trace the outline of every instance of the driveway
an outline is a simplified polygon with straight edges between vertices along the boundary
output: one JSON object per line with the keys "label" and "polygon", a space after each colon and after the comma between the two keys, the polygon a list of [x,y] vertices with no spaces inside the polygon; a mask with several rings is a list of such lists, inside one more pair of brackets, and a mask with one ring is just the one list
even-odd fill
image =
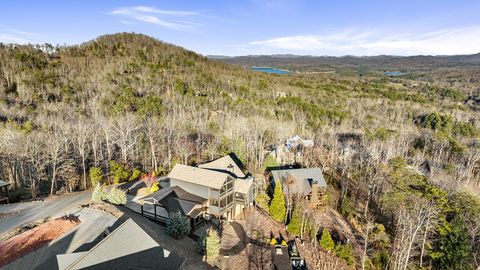
{"label": "driveway", "polygon": [[81,222],[79,225],[63,236],[53,241],[49,244],[38,249],[24,256],[5,266],[2,270],[13,269],[20,269],[53,270],[58,269],[56,255],[68,253],[85,251],[89,250],[101,240],[105,229],[112,227],[118,219],[114,216],[99,210],[84,208],[77,208],[71,209],[71,214],[77,216]]}
{"label": "driveway", "polygon": [[62,196],[52,199],[39,202],[33,202],[26,203],[29,207],[23,207],[21,203],[11,208],[4,208],[13,211],[19,211],[14,215],[0,219],[0,235],[28,223],[49,217],[59,217],[65,215],[67,211],[75,207],[90,202],[92,191],[84,191]]}

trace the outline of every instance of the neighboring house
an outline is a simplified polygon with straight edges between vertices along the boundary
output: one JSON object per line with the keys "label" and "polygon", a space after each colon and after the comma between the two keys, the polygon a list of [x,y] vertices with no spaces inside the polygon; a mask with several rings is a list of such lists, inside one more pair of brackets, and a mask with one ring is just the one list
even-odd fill
{"label": "neighboring house", "polygon": [[314,146],[314,140],[306,140],[295,134],[295,136],[288,138],[284,144],[270,146],[269,153],[279,164],[288,164],[302,162],[303,158],[303,150],[306,148],[310,148]]}
{"label": "neighboring house", "polygon": [[198,167],[220,172],[226,173],[235,178],[235,185],[234,189],[235,193],[235,202],[234,211],[235,215],[237,215],[250,206],[252,206],[256,196],[257,191],[254,179],[249,173],[245,174],[243,171],[243,165],[236,155],[232,153],[225,156],[204,164],[198,165]]}
{"label": "neighboring house", "polygon": [[324,197],[327,186],[322,172],[320,168],[301,168],[297,169],[286,169],[272,170],[271,173],[272,180],[281,182],[284,194],[288,197],[295,195],[303,197],[309,201],[313,207],[318,207],[324,203]]}
{"label": "neighboring house", "polygon": [[183,264],[185,259],[160,247],[158,243],[153,239],[138,225],[132,219],[128,219],[96,245],[87,251],[56,255],[59,270],[81,269],[180,269]]}
{"label": "neighboring house", "polygon": [[230,220],[235,216],[234,209],[234,193],[235,179],[230,174],[208,169],[201,168],[179,164],[176,164],[168,176],[171,187],[177,186],[190,193],[203,198],[208,199],[208,209],[206,210],[206,214],[212,215],[216,218]]}

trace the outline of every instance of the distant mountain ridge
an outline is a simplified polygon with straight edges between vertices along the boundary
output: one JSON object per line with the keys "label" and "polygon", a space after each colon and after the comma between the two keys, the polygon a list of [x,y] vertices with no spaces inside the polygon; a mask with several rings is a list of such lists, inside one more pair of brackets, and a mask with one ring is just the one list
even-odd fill
{"label": "distant mountain ridge", "polygon": [[335,56],[319,56],[280,54],[282,55],[259,55],[237,56],[206,56],[209,58],[219,60],[227,63],[245,66],[270,66],[298,70],[316,70],[342,68],[359,68],[361,67],[380,70],[389,70],[393,69],[406,70],[420,70],[442,68],[480,68],[480,53],[469,55],[453,55],[437,56],[427,55],[405,56],[382,55],[374,56],[352,56],[350,55],[337,57]]}

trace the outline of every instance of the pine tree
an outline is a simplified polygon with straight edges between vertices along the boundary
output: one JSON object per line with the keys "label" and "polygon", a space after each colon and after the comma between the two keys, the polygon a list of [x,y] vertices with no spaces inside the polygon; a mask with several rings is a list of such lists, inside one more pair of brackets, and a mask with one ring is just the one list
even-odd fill
{"label": "pine tree", "polygon": [[216,259],[219,254],[220,250],[220,238],[217,231],[214,229],[210,228],[207,233],[207,236],[205,241],[206,245],[206,250],[207,260],[211,261],[215,259]]}
{"label": "pine tree", "polygon": [[334,249],[335,245],[335,244],[328,230],[327,229],[323,229],[322,234],[322,236],[320,240],[320,246],[326,251],[330,251]]}
{"label": "pine tree", "polygon": [[295,207],[292,217],[288,225],[287,230],[289,232],[297,236],[300,236],[301,232],[302,220],[301,214],[297,207]]}
{"label": "pine tree", "polygon": [[284,197],[281,185],[282,184],[278,181],[275,182],[275,187],[274,191],[273,198],[269,207],[269,211],[274,220],[279,221],[283,221],[285,217],[285,213],[286,213]]}
{"label": "pine tree", "polygon": [[171,236],[177,239],[181,239],[183,238],[190,232],[191,228],[190,223],[187,217],[186,217],[179,212],[178,212],[171,214],[169,219],[167,223],[167,233]]}
{"label": "pine tree", "polygon": [[107,199],[110,203],[118,205],[122,205],[126,204],[127,200],[127,198],[125,192],[119,188],[113,187],[110,191],[107,196]]}

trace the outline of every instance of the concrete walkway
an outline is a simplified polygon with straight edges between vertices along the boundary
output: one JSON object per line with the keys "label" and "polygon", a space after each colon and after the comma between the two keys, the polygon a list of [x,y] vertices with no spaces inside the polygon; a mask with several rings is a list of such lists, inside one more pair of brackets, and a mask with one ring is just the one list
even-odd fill
{"label": "concrete walkway", "polygon": [[11,216],[0,219],[0,235],[4,233],[8,232],[25,224],[49,217],[59,217],[65,215],[67,211],[75,207],[89,202],[91,197],[92,191],[84,191],[81,192],[65,195],[54,199],[37,202],[29,202],[25,205],[17,204],[13,207],[9,208],[5,208],[5,210],[18,211],[16,214]]}

